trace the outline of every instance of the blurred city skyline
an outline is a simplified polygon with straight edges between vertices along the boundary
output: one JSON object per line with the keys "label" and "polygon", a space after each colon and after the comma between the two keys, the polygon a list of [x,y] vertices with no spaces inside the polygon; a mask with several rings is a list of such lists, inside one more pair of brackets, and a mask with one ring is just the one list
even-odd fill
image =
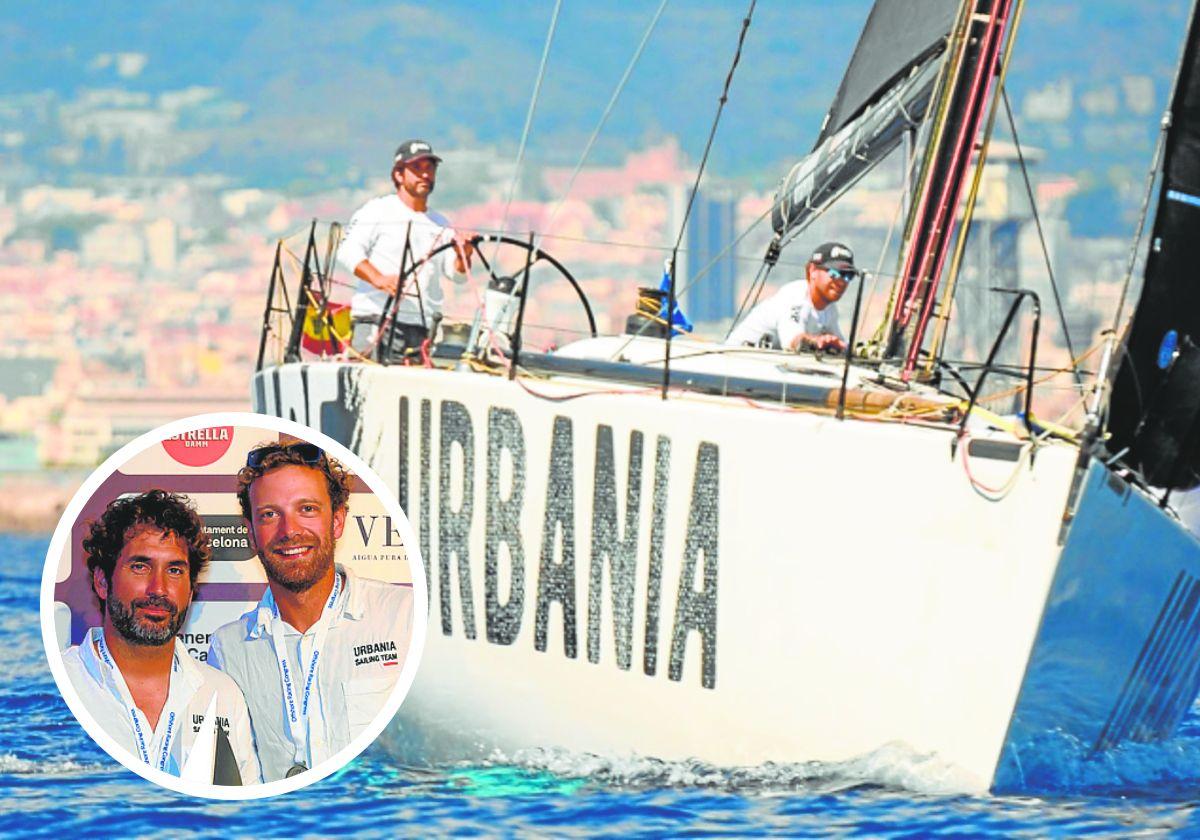
{"label": "blurred city skyline", "polygon": [[[659,4],[564,4],[521,171],[515,157],[554,3],[475,4],[449,0],[441,4],[257,5],[218,2],[194,8],[175,3],[44,4],[35,15],[0,9],[0,71],[8,84],[0,97],[0,292],[14,329],[0,335],[0,482],[53,467],[86,468],[138,433],[168,420],[206,410],[245,408],[275,243],[286,236],[299,254],[311,219],[344,220],[366,197],[387,191],[391,151],[405,137],[423,136],[446,158],[432,204],[466,229],[532,231],[584,281],[605,330],[620,330],[640,285],[655,285],[678,226],[746,8],[715,0],[667,5],[591,156],[566,195],[574,166]],[[1081,346],[1111,315],[1188,7],[1168,1],[1153,15],[1108,1],[1030,3],[1015,51],[1009,89],[1051,253]],[[822,3],[758,3],[707,173],[702,206],[713,227],[691,233],[690,278],[718,253],[718,238],[752,233],[718,266],[695,304],[718,325],[753,275],[767,239],[766,214],[775,183],[812,144],[870,5],[864,0]],[[969,258],[963,272],[982,288],[996,270],[1027,286],[1047,283],[1007,125],[1000,121],[982,209],[992,250]],[[900,197],[898,167],[884,164],[804,238],[844,238],[886,276]],[[531,313],[534,325],[579,316],[567,291],[547,289]],[[478,293],[468,285],[451,298],[447,315],[469,321]],[[1050,360],[1063,344],[1055,326],[1044,331]],[[797,269],[787,253],[778,281]],[[547,327],[546,343],[564,338]]]}

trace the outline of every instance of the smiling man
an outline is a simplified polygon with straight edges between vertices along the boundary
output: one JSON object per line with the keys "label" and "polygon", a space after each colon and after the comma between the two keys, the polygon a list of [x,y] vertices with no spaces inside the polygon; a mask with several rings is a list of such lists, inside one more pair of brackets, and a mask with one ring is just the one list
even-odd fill
{"label": "smiling man", "polygon": [[[83,544],[94,593],[100,601],[103,625],[89,629],[82,644],[63,653],[66,670],[84,706],[102,728],[137,759],[168,774],[221,784],[257,784],[260,776],[246,704],[241,691],[227,675],[192,659],[177,635],[185,619],[199,575],[212,554],[198,514],[182,497],[157,489],[138,496],[116,499],[90,527]],[[216,731],[216,741],[201,736]],[[225,760],[231,748],[233,761]]]}
{"label": "smiling man", "polygon": [[733,329],[725,341],[726,345],[742,345],[784,349],[796,352],[803,350],[840,351],[845,350],[845,340],[839,328],[836,303],[844,294],[850,281],[859,275],[851,248],[839,242],[827,242],[817,248],[806,265],[805,278],[785,284],[776,293],[753,308],[742,322]]}
{"label": "smiling man", "polygon": [[246,696],[264,779],[270,781],[299,774],[338,753],[370,725],[392,692],[408,652],[413,620],[412,592],[406,587],[358,577],[334,560],[336,545],[345,527],[350,479],[344,468],[315,445],[303,442],[262,444],[249,452],[246,465],[238,474],[238,499],[269,584],[257,607],[214,633],[208,661],[231,676]]}
{"label": "smiling man", "polygon": [[[370,200],[352,215],[338,252],[339,261],[360,280],[350,305],[353,329],[352,348],[366,355],[372,354],[388,301],[400,291],[401,297],[396,309],[397,339],[392,352],[418,347],[428,336],[435,320],[440,316],[444,299],[441,279],[461,284],[473,253],[467,237],[458,237],[445,217],[428,207],[429,198],[435,188],[440,159],[426,141],[414,139],[402,142],[395,152],[391,175],[395,193]],[[398,285],[401,268],[411,269],[415,262],[429,260],[415,271],[416,283],[407,281],[403,290]],[[450,242],[456,243],[430,259],[434,250]],[[410,251],[405,258],[406,243]]]}

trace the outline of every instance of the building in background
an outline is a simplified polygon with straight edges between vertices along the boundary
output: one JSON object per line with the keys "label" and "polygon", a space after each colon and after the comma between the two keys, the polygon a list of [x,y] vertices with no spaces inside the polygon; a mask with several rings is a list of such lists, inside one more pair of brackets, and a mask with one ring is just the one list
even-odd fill
{"label": "building in background", "polygon": [[682,298],[685,311],[694,324],[721,322],[733,316],[737,286],[737,269],[736,248],[731,246],[737,236],[736,223],[738,197],[732,188],[704,188],[697,195],[689,218],[685,243],[686,249],[679,278],[686,280],[687,292]]}

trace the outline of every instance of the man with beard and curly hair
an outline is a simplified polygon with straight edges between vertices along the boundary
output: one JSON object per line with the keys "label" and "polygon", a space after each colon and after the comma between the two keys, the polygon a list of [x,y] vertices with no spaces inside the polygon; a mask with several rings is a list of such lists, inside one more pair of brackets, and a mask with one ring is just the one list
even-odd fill
{"label": "man with beard and curly hair", "polygon": [[269,586],[256,608],[214,632],[208,661],[231,676],[246,696],[265,781],[297,775],[336,754],[368,728],[389,697],[407,655],[413,620],[412,592],[408,587],[358,577],[335,560],[335,548],[345,526],[351,478],[342,466],[311,442],[290,441],[264,444],[252,449],[237,477],[238,497],[251,541],[266,574]]}
{"label": "man with beard and curly hair", "polygon": [[[101,605],[102,626],[90,628],[81,645],[63,652],[66,670],[85,708],[105,732],[142,762],[170,774],[218,784],[247,784],[260,782],[260,769],[254,748],[248,710],[242,693],[230,677],[192,658],[177,635],[184,622],[200,573],[211,556],[210,543],[197,512],[182,497],[156,488],[138,496],[117,498],[90,527],[83,542],[92,588]],[[216,731],[215,743],[206,735]]]}

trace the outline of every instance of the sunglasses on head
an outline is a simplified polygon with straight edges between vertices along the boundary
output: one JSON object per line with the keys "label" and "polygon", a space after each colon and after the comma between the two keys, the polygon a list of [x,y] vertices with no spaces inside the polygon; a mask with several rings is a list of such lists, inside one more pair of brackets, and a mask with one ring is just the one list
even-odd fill
{"label": "sunglasses on head", "polygon": [[856,269],[847,269],[825,268],[827,274],[832,278],[849,282],[855,279],[859,275]]}
{"label": "sunglasses on head", "polygon": [[267,456],[279,452],[286,452],[295,453],[304,464],[311,465],[319,464],[325,456],[324,450],[312,443],[301,442],[287,445],[269,445],[250,450],[247,455],[246,466],[253,468],[259,468]]}

